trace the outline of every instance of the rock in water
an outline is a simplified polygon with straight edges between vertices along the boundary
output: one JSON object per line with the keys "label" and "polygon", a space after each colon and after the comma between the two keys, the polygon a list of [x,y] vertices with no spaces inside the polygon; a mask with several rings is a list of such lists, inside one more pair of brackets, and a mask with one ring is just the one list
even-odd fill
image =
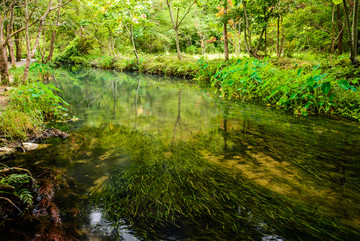
{"label": "rock in water", "polygon": [[31,151],[37,149],[39,146],[39,144],[33,143],[24,143],[22,144],[26,152],[27,151]]}
{"label": "rock in water", "polygon": [[70,135],[58,129],[51,128],[49,129],[44,130],[42,134],[42,138],[46,139],[49,138],[55,137],[59,137],[63,139],[65,139],[69,137]]}

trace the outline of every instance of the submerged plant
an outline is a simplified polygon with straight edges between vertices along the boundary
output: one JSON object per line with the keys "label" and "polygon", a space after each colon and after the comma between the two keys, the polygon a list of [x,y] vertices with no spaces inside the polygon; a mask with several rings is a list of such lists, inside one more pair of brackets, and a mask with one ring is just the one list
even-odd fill
{"label": "submerged plant", "polygon": [[[130,154],[131,164],[114,172],[99,195],[100,204],[105,208],[108,218],[116,222],[125,218],[137,232],[148,238],[165,238],[156,231],[169,226],[195,230],[198,235],[192,239],[199,239],[203,236],[211,236],[218,240],[235,239],[260,240],[266,234],[277,234],[293,240],[312,239],[327,237],[327,239],[336,240],[342,237],[352,237],[352,233],[345,230],[333,219],[315,208],[284,197],[251,182],[243,177],[215,164],[211,164],[202,157],[191,143],[180,142],[168,146],[150,136],[143,135],[140,131],[127,131],[122,128],[112,140],[120,145]],[[337,229],[336,235],[331,231]]]}

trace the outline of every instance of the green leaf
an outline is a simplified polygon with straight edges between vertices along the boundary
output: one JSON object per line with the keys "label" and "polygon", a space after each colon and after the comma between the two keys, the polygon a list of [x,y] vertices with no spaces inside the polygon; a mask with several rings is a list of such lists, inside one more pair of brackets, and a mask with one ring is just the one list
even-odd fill
{"label": "green leaf", "polygon": [[300,69],[298,69],[297,74],[298,78],[302,73],[302,69],[303,70],[301,67]]}
{"label": "green leaf", "polygon": [[330,82],[326,82],[321,85],[321,89],[324,95],[327,95],[329,92],[331,88],[331,84]]}
{"label": "green leaf", "polygon": [[336,5],[338,5],[342,3],[344,1],[342,0],[333,0],[333,3]]}
{"label": "green leaf", "polygon": [[298,94],[299,93],[293,93],[290,98],[292,100],[296,98]]}
{"label": "green leaf", "polygon": [[342,79],[338,81],[339,86],[343,89],[346,90],[348,90],[350,87],[350,85],[348,81],[343,79]]}

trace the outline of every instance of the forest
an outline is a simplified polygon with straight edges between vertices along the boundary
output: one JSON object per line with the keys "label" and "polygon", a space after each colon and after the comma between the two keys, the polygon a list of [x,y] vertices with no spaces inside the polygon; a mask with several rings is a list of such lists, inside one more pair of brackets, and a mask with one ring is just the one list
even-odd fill
{"label": "forest", "polygon": [[58,0],[2,0],[0,4],[0,240],[356,240],[360,238],[360,179],[359,173],[360,147],[360,51],[359,0]]}

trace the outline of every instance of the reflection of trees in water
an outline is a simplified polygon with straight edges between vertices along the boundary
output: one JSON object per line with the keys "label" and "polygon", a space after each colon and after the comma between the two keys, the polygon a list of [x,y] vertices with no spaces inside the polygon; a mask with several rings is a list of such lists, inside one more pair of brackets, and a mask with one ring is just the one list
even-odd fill
{"label": "reflection of trees in water", "polygon": [[191,129],[182,121],[181,114],[181,103],[182,97],[181,99],[182,93],[182,89],[180,89],[178,95],[178,107],[177,116],[174,127],[172,142],[173,144],[176,140],[177,130],[178,127],[180,131],[180,140],[182,140],[183,128],[183,127],[193,136]]}
{"label": "reflection of trees in water", "polygon": [[135,108],[135,117],[134,126],[134,130],[137,126],[137,122],[138,112],[137,106],[138,100],[139,89],[141,84],[139,80],[137,87],[136,88],[136,92],[134,104]]}

